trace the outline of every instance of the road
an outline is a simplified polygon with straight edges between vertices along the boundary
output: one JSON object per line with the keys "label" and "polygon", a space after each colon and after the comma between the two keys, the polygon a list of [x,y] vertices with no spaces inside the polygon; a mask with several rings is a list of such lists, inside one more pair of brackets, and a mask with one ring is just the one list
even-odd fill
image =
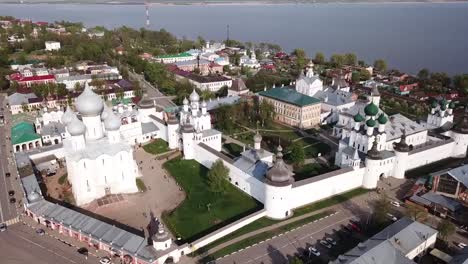
{"label": "road", "polygon": [[[5,115],[5,124],[0,127],[0,222],[10,224],[17,222],[17,206],[22,198],[22,193],[19,188],[19,183],[16,177],[16,170],[13,169],[12,157],[10,153],[11,147],[10,141],[6,138],[9,134],[11,116],[6,107],[6,101],[4,96],[0,96],[0,109]],[[8,193],[10,190],[14,190],[17,202],[12,204],[9,202],[10,198]],[[6,172],[12,173],[9,178],[5,177]],[[1,108],[5,109],[2,111]]]}
{"label": "road", "polygon": [[132,79],[135,79],[139,81],[140,85],[146,92],[148,97],[151,98],[155,98],[156,102],[157,105],[162,107],[164,108],[177,106],[176,105],[170,98],[172,97],[167,97],[155,87],[145,80],[143,75],[140,75],[129,71],[129,74]]}
{"label": "road", "polygon": [[1,263],[16,264],[32,263],[37,264],[41,264],[62,263],[66,264],[91,263],[98,263],[99,260],[90,254],[86,260],[84,255],[78,254],[76,248],[63,243],[47,235],[40,236],[35,234],[35,230],[26,225],[21,224],[17,224],[9,227],[7,231],[0,233],[0,252],[2,256]]}

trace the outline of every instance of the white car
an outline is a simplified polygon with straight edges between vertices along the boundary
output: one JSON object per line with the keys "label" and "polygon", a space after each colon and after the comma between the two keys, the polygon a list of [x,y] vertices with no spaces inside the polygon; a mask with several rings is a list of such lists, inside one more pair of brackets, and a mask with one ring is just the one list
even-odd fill
{"label": "white car", "polygon": [[333,246],[332,245],[326,241],[324,240],[320,240],[320,244],[329,249]]}
{"label": "white car", "polygon": [[100,259],[99,263],[102,264],[111,264],[111,260],[107,257],[104,257]]}
{"label": "white car", "polygon": [[310,257],[310,254],[312,254],[316,256],[320,256],[320,252],[314,247],[310,247],[308,248],[309,254]]}
{"label": "white car", "polygon": [[458,243],[457,246],[462,249],[463,249],[468,246],[466,245],[468,244],[462,243]]}
{"label": "white car", "polygon": [[395,222],[396,221],[399,219],[393,215],[389,213],[387,213],[387,215],[389,218],[390,219]]}
{"label": "white car", "polygon": [[394,206],[396,207],[400,207],[400,203],[395,201],[391,201],[390,203]]}
{"label": "white car", "polygon": [[8,226],[4,223],[1,223],[0,226],[0,232],[2,232],[6,231],[7,227]]}
{"label": "white car", "polygon": [[330,237],[326,237],[325,239],[329,244],[336,245],[337,243],[334,239]]}

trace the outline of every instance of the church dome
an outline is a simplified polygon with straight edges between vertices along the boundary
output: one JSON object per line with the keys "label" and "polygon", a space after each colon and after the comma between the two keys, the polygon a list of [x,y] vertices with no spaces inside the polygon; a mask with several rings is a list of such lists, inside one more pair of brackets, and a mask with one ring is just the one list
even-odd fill
{"label": "church dome", "polygon": [[85,90],[83,92],[80,96],[77,97],[75,105],[78,111],[84,116],[95,116],[99,115],[102,111],[104,106],[103,102],[100,96],[94,93],[89,86],[86,86]]}
{"label": "church dome", "polygon": [[431,104],[431,108],[436,108],[438,104],[436,100],[433,100]]}
{"label": "church dome", "polygon": [[441,105],[440,109],[441,107],[441,110],[445,111],[447,109],[447,105],[446,104],[442,104],[444,105]]}
{"label": "church dome", "polygon": [[375,120],[371,119],[369,119],[368,121],[367,119],[366,125],[369,127],[375,127],[376,123]]}
{"label": "church dome", "polygon": [[450,101],[449,107],[450,109],[454,109],[456,105],[455,104],[453,101],[451,103]]}
{"label": "church dome", "polygon": [[104,119],[108,118],[110,112],[112,112],[111,108],[110,110],[105,104],[104,107],[104,108],[101,114],[101,120],[106,120]]}
{"label": "church dome", "polygon": [[198,102],[200,98],[198,94],[195,89],[194,89],[190,96],[190,101],[193,102]]}
{"label": "church dome", "polygon": [[384,114],[381,114],[378,119],[379,124],[383,124],[382,125],[387,123],[388,119],[387,118]]}
{"label": "church dome", "polygon": [[369,116],[373,116],[377,115],[377,114],[379,110],[377,106],[372,102],[371,103],[367,105],[364,109],[365,114]]}
{"label": "church dome", "polygon": [[70,106],[68,106],[67,109],[63,115],[62,114],[61,120],[62,124],[66,125],[72,121],[74,117],[76,117],[73,111],[72,111]]}
{"label": "church dome", "polygon": [[189,102],[186,97],[185,97],[183,101],[184,106],[185,105],[188,105]]}
{"label": "church dome", "polygon": [[269,182],[274,184],[278,184],[282,185],[291,183],[293,174],[284,162],[283,159],[282,148],[280,145],[278,148],[278,153],[277,153],[275,162],[272,168],[266,173],[266,177]]}
{"label": "church dome", "polygon": [[67,128],[68,132],[73,136],[76,136],[84,134],[86,130],[86,128],[82,121],[80,120],[76,117],[74,117],[72,121],[69,124],[68,122]]}
{"label": "church dome", "polygon": [[362,117],[358,112],[355,116],[354,114],[354,121],[356,122],[360,122],[364,121],[364,117]]}
{"label": "church dome", "polygon": [[254,137],[254,142],[257,143],[261,142],[262,140],[262,136],[257,132],[255,136]]}
{"label": "church dome", "polygon": [[207,104],[205,100],[204,99],[201,105],[202,108],[206,108],[207,106]]}
{"label": "church dome", "polygon": [[114,131],[119,130],[119,129],[121,125],[121,120],[115,114],[111,112],[104,122],[105,129],[108,131]]}

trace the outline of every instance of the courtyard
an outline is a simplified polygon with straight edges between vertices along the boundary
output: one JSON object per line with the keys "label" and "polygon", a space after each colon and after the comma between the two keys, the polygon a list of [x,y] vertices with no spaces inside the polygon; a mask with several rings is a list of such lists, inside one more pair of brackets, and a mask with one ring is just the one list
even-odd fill
{"label": "courtyard", "polygon": [[[185,198],[185,194],[182,188],[167,173],[163,168],[163,164],[167,158],[160,159],[151,154],[147,153],[141,146],[134,151],[134,157],[139,167],[139,171],[142,176],[137,179],[140,192],[133,194],[126,194],[110,195],[97,200],[83,207],[85,209],[138,230],[145,230],[149,225],[154,224],[153,218],[160,218],[163,212],[172,210],[178,206]],[[145,191],[141,191],[141,182],[143,183]]]}

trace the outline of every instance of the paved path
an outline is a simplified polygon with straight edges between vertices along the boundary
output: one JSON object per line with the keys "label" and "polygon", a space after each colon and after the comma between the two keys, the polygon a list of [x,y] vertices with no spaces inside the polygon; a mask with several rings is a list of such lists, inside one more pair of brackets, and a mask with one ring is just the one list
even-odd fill
{"label": "paved path", "polygon": [[149,98],[156,98],[156,104],[163,107],[164,108],[177,106],[176,105],[170,98],[172,98],[173,97],[168,97],[161,92],[159,91],[160,90],[148,82],[144,79],[144,76],[129,71],[129,73],[130,77],[139,81],[142,88],[146,91]]}

